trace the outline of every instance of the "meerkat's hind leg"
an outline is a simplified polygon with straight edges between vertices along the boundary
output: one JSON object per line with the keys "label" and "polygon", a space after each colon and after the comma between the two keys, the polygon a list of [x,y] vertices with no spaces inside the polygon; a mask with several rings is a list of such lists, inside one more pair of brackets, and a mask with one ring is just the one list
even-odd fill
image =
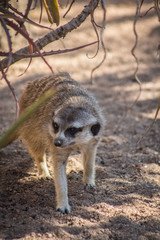
{"label": "meerkat's hind leg", "polygon": [[49,172],[47,165],[46,157],[46,153],[45,153],[41,155],[38,155],[34,156],[35,160],[37,164],[38,170],[38,175],[39,179],[52,179],[52,178]]}
{"label": "meerkat's hind leg", "polygon": [[45,147],[44,147],[43,143],[32,141],[32,138],[27,138],[29,139],[23,138],[26,140],[25,142],[27,146],[30,153],[36,162],[38,170],[38,175],[39,179],[50,179],[52,178],[50,174],[47,166],[46,151]]}

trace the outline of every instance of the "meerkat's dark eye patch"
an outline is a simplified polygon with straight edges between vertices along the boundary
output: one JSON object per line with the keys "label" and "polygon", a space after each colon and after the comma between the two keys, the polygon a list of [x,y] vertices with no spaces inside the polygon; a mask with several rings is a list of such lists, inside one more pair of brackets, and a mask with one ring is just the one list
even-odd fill
{"label": "meerkat's dark eye patch", "polygon": [[83,128],[79,128],[71,127],[72,128],[68,128],[65,132],[65,136],[66,135],[73,137],[75,136],[75,134],[83,130],[81,129]]}
{"label": "meerkat's dark eye patch", "polygon": [[55,134],[56,133],[59,131],[59,127],[57,123],[53,121],[52,124]]}
{"label": "meerkat's dark eye patch", "polygon": [[92,124],[91,131],[93,135],[94,136],[98,135],[99,132],[101,127],[99,123],[97,123],[93,125]]}

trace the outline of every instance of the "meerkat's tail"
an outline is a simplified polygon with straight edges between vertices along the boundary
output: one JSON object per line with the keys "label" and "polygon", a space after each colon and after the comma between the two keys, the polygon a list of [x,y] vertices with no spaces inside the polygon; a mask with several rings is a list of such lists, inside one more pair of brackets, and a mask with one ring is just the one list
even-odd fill
{"label": "meerkat's tail", "polygon": [[10,144],[14,141],[19,137],[19,134],[16,132],[9,137],[9,138],[4,140],[4,142],[1,138],[2,141],[0,141],[0,149],[4,148]]}

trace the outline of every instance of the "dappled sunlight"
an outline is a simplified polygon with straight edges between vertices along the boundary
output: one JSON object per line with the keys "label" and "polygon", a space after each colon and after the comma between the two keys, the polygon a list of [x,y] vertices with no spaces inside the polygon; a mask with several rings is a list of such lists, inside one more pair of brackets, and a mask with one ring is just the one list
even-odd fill
{"label": "dappled sunlight", "polygon": [[[69,198],[72,209],[71,213],[67,215],[56,212],[56,205],[54,180],[38,180],[37,175],[37,168],[32,158],[21,142],[17,141],[0,151],[1,191],[1,214],[2,222],[0,238],[5,239],[18,239],[22,240],[33,239],[77,240],[82,239],[105,240],[112,239],[135,240],[160,239],[159,203],[160,199],[160,136],[159,132],[160,120],[159,114],[153,127],[142,141],[138,142],[152,122],[158,103],[160,88],[160,71],[156,53],[159,42],[159,23],[156,15],[153,10],[146,16],[138,20],[137,29],[139,40],[135,53],[139,60],[138,76],[142,83],[142,91],[137,104],[133,104],[139,92],[139,87],[134,78],[134,72],[136,68],[136,64],[131,52],[135,39],[133,32],[133,22],[137,3],[133,1],[122,0],[107,1],[107,23],[104,35],[104,39],[107,50],[107,58],[103,64],[93,75],[95,83],[91,84],[91,70],[103,59],[103,52],[101,48],[97,56],[92,59],[96,51],[96,44],[74,52],[46,57],[48,62],[56,73],[60,71],[66,71],[70,73],[71,77],[78,81],[94,95],[101,107],[106,120],[106,127],[98,149],[96,160],[96,189],[84,190],[82,156],[77,152],[70,156],[67,167],[68,189]],[[52,74],[41,58],[35,58],[24,76],[18,76],[24,72],[30,59],[24,59],[11,66],[7,75],[19,98],[27,83],[41,77]],[[70,33],[63,39],[50,44],[44,49],[46,51],[76,47],[97,40],[89,18],[78,29]],[[0,80],[0,134],[6,130],[15,119],[15,102],[5,82]],[[62,24],[66,23],[79,13],[86,1],[76,1],[65,19],[61,19]],[[37,39],[46,33],[45,29],[29,26],[28,30],[33,38]],[[15,50],[28,44],[18,34],[13,42]],[[95,13],[96,24],[101,24],[101,10],[99,6]],[[152,1],[147,1],[142,8],[143,15],[150,6]],[[51,159],[47,161],[52,178],[54,178]],[[32,10],[30,14],[38,22],[38,12]],[[47,15],[44,14],[42,24],[48,26]],[[66,11],[66,7],[61,12],[62,17]],[[6,41],[3,50],[8,50]]]}

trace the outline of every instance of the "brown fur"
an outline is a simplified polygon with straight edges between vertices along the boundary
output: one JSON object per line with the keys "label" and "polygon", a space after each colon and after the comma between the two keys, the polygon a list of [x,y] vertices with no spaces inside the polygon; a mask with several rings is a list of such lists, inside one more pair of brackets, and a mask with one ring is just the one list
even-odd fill
{"label": "brown fur", "polygon": [[[39,108],[21,127],[16,135],[23,139],[29,150],[36,162],[38,167],[39,177],[44,178],[51,178],[46,163],[46,152],[49,152],[51,158],[53,163],[55,183],[57,198],[57,209],[62,212],[70,213],[70,207],[68,201],[68,193],[66,177],[66,165],[69,154],[78,147],[82,152],[83,156],[84,174],[83,179],[86,186],[92,187],[96,184],[94,183],[95,173],[95,160],[97,145],[104,128],[104,121],[99,107],[95,99],[75,81],[70,78],[69,74],[65,73],[61,73],[54,77],[50,76],[38,79],[28,84],[20,99],[20,114],[47,91],[52,88],[56,88],[56,93]],[[73,123],[78,124],[83,127],[75,138],[68,137],[64,137],[65,130],[67,125]],[[56,119],[60,121],[61,135],[57,135],[54,133],[52,123]],[[64,147],[59,147],[55,146],[55,139],[62,139],[63,137]],[[97,133],[92,134],[91,130],[96,131],[92,128],[92,125],[99,128]],[[100,125],[94,125],[98,123]]]}

